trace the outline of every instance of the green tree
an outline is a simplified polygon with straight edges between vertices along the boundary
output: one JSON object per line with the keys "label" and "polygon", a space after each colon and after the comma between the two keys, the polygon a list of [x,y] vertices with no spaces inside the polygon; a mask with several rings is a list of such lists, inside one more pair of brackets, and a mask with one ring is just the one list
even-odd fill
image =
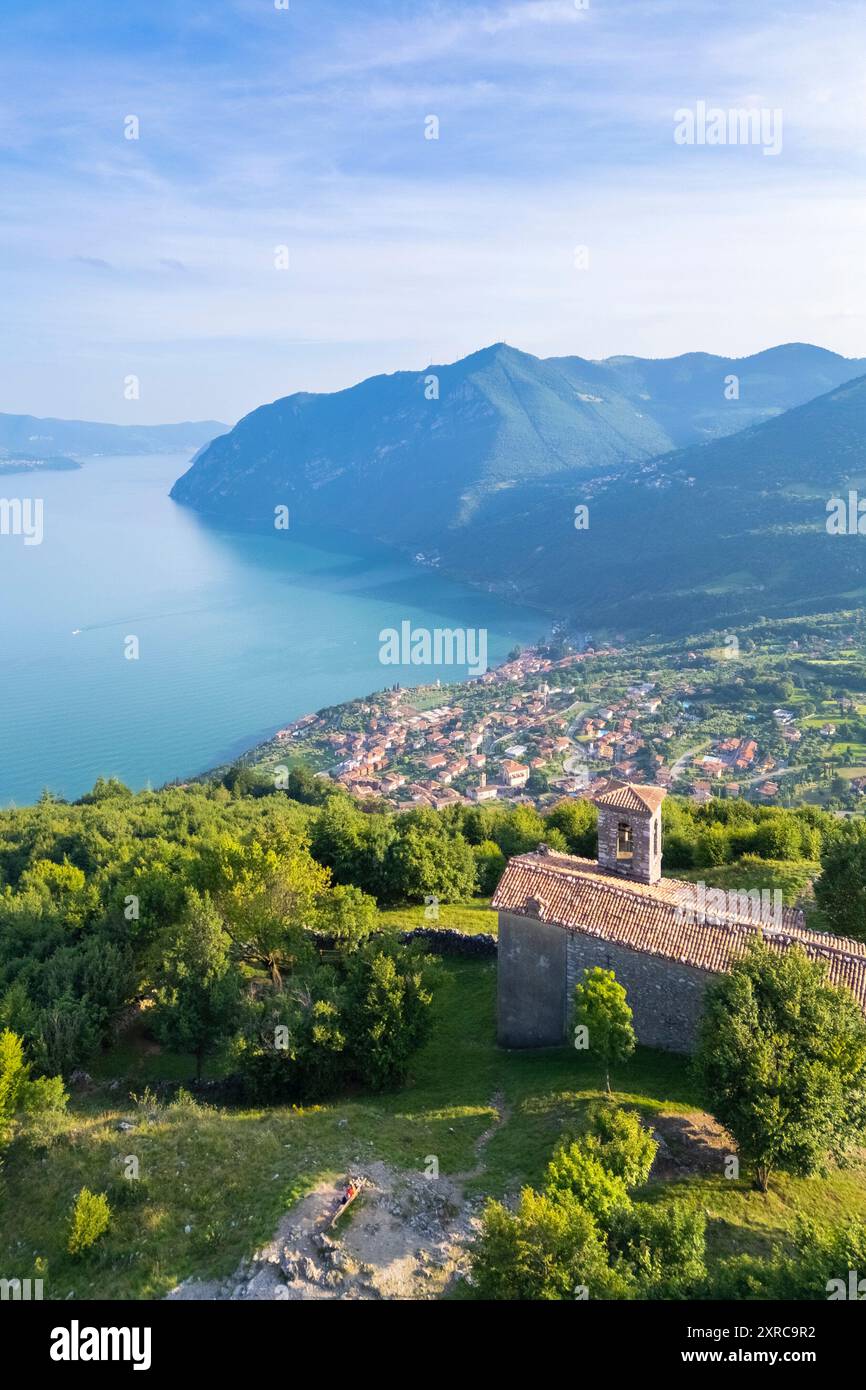
{"label": "green tree", "polygon": [[257,840],[248,845],[230,840],[222,845],[218,858],[217,899],[229,931],[243,959],[251,963],[264,962],[270,970],[274,986],[281,989],[284,970],[295,968],[309,955],[311,947],[306,928],[313,926],[318,904],[330,881],[330,873],[311,858],[303,842],[295,842],[275,849]]}
{"label": "green tree", "polygon": [[378,926],[379,916],[375,900],[361,890],[351,885],[338,885],[324,893],[317,906],[315,920],[317,929],[332,938],[339,947],[352,950],[362,944]]}
{"label": "green tree", "polygon": [[426,1036],[429,1028],[429,1008],[432,996],[427,986],[425,969],[417,959],[403,948],[369,948],[347,958],[346,1001],[344,1017],[352,1069],[367,1085],[376,1091],[397,1084],[405,1078],[411,1056]]}
{"label": "green tree", "polygon": [[201,1078],[204,1059],[225,1044],[239,1029],[241,1010],[241,977],[230,955],[231,941],[209,896],[191,891],[186,916],[170,949],[165,963],[163,983],[156,992],[154,1031],[173,1049],[190,1052],[195,1056],[197,1080]]}
{"label": "green tree", "polygon": [[61,1077],[31,1078],[31,1065],[25,1059],[22,1039],[6,1028],[0,1034],[0,1147],[12,1138],[16,1121],[23,1115],[45,1111],[65,1109],[68,1099]]}
{"label": "green tree", "polygon": [[815,898],[833,931],[839,934],[861,940],[866,939],[866,828],[859,826],[825,843],[821,858],[822,873],[815,883]]}
{"label": "green tree", "polygon": [[574,1029],[585,1028],[589,1050],[601,1061],[604,1068],[606,1091],[611,1092],[610,1074],[613,1066],[628,1059],[634,1051],[636,1039],[632,1023],[633,1013],[627,1002],[626,992],[616,979],[614,972],[600,967],[593,967],[584,971],[583,980],[575,984],[573,1023]]}
{"label": "green tree", "polygon": [[866,1124],[866,1021],[849,990],[830,984],[824,963],[808,959],[799,946],[780,953],[757,942],[733,969],[708,989],[694,1071],[706,1106],[735,1138],[742,1159],[753,1167],[756,1187],[766,1192],[772,1171],[806,1175],[818,1170],[829,1154],[838,1157],[859,1140]]}
{"label": "green tree", "polygon": [[472,848],[476,863],[477,884],[478,890],[483,896],[492,896],[504,871],[506,862],[505,857],[498,845],[492,840],[485,840]]}
{"label": "green tree", "polygon": [[401,832],[399,838],[391,846],[388,859],[389,897],[393,900],[421,901],[427,895],[435,896],[442,903],[460,901],[472,896],[475,890],[476,878],[475,861],[470,847],[462,837],[443,834],[439,827],[429,830],[425,826],[409,823]]}
{"label": "green tree", "polygon": [[595,857],[597,845],[597,809],[593,803],[583,798],[577,798],[560,801],[544,818],[545,827],[559,830],[563,835],[570,853],[584,857]]}

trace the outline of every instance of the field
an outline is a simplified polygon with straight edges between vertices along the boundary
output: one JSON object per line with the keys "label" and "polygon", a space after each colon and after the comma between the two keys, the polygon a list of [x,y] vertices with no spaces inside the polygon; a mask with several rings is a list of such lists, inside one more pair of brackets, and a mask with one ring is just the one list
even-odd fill
{"label": "field", "polygon": [[419,905],[380,910],[380,919],[383,927],[399,931],[407,931],[420,927],[443,928],[456,930],[469,934],[487,933],[496,936],[498,926],[497,914],[489,909],[490,899],[478,897],[461,903],[437,905],[435,917],[429,917],[427,908]]}
{"label": "field", "polygon": [[[440,965],[433,1036],[417,1058],[407,1086],[392,1095],[342,1099],[310,1109],[230,1110],[183,1104],[160,1106],[149,1095],[128,1104],[104,1089],[77,1094],[57,1126],[46,1121],[7,1153],[0,1233],[0,1265],[6,1277],[43,1277],[49,1298],[159,1298],[186,1276],[223,1277],[273,1233],[286,1209],[322,1179],[380,1160],[417,1176],[434,1154],[444,1175],[474,1169],[476,1143],[496,1118],[497,1097],[504,1119],[485,1146],[482,1169],[466,1186],[477,1192],[511,1196],[525,1183],[536,1183],[561,1132],[579,1127],[586,1103],[599,1095],[599,1077],[587,1061],[568,1048],[526,1053],[501,1053],[494,1044],[495,964],[452,960]],[[800,1211],[829,1222],[866,1212],[866,1169],[857,1166],[823,1179],[774,1181],[767,1197],[721,1174],[731,1144],[696,1104],[684,1059],[642,1048],[614,1079],[619,1101],[634,1106],[665,1140],[659,1179],[650,1183],[646,1196],[662,1202],[680,1200],[707,1212],[711,1254],[766,1253],[787,1235]],[[76,1262],[64,1252],[68,1215],[73,1196],[84,1186],[108,1193],[114,1214],[110,1231],[91,1256]],[[139,1161],[139,1181],[126,1181],[121,1173],[131,1157]]]}

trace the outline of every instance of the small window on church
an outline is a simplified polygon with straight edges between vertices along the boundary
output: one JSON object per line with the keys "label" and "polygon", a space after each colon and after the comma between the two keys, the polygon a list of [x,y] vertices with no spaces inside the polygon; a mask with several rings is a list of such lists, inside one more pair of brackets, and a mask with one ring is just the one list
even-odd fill
{"label": "small window on church", "polygon": [[658,856],[659,850],[659,824],[657,818],[654,822],[653,851],[655,856]]}
{"label": "small window on church", "polygon": [[633,857],[632,829],[630,823],[626,821],[620,821],[618,825],[617,836],[617,861],[631,861]]}

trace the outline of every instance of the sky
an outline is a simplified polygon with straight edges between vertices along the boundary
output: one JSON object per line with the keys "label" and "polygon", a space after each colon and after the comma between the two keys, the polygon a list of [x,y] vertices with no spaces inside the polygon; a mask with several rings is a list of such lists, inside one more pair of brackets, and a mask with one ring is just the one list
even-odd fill
{"label": "sky", "polygon": [[[336,391],[370,375],[449,361],[498,340],[537,354],[668,356],[697,350],[742,356],[780,342],[809,341],[850,356],[866,356],[866,5],[863,0],[532,0],[63,0],[0,0],[0,411],[139,424],[210,418],[231,423],[258,405],[298,390]],[[712,110],[763,109],[769,133],[764,141],[682,142],[675,132],[701,104]]]}

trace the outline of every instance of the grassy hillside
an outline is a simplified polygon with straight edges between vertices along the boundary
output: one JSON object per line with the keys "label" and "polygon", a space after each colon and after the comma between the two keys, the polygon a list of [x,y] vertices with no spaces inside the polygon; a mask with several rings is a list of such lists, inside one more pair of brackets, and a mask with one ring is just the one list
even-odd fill
{"label": "grassy hillside", "polygon": [[[486,1195],[514,1194],[522,1183],[537,1183],[561,1131],[578,1126],[585,1105],[599,1095],[599,1079],[585,1059],[569,1049],[507,1054],[494,1047],[494,964],[454,961],[441,966],[434,1034],[415,1062],[409,1084],[395,1095],[345,1099],[306,1109],[228,1111],[181,1105],[125,1104],[106,1091],[77,1097],[68,1115],[17,1143],[7,1156],[0,1233],[0,1262],[11,1278],[43,1273],[48,1298],[160,1298],[183,1277],[226,1275],[273,1232],[284,1211],[319,1179],[380,1158],[401,1169],[421,1173],[428,1155],[437,1154],[443,1174],[472,1169],[476,1142],[494,1118],[494,1098],[500,1095],[505,1119],[484,1150],[484,1168],[469,1186]],[[866,1212],[866,1168],[860,1165],[819,1180],[775,1179],[766,1198],[721,1175],[727,1141],[697,1108],[684,1059],[642,1049],[614,1079],[620,1102],[635,1106],[665,1139],[664,1159],[645,1195],[659,1202],[682,1201],[707,1211],[712,1259],[739,1252],[765,1253],[787,1236],[801,1211],[827,1223]],[[76,1263],[65,1252],[66,1222],[71,1201],[82,1185],[108,1193],[114,1212],[111,1230],[90,1257]],[[140,1158],[140,1182],[124,1181],[120,1165],[127,1154]]]}

